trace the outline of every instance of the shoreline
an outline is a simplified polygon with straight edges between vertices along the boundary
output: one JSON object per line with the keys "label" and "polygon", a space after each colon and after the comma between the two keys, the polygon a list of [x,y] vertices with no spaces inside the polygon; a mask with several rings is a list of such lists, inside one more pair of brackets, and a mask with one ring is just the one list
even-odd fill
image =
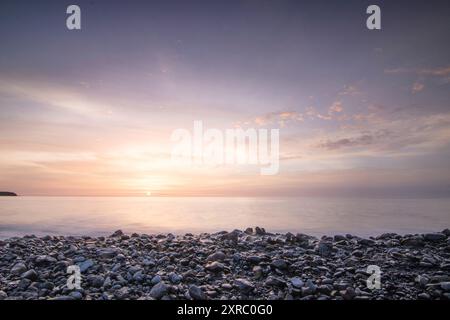
{"label": "shoreline", "polygon": [[[368,238],[347,235],[325,236],[318,238],[304,234],[270,233],[257,227],[239,231],[177,235],[169,234],[125,234],[119,230],[107,237],[37,236],[16,237],[0,240],[0,299],[22,299],[91,300],[132,299],[195,300],[212,299],[235,300],[274,300],[283,299],[318,300],[425,299],[450,300],[450,230],[446,229],[440,232],[410,235],[401,235],[390,233]],[[68,267],[76,266],[81,272],[81,288],[68,289]],[[369,273],[377,266],[381,275]]]}

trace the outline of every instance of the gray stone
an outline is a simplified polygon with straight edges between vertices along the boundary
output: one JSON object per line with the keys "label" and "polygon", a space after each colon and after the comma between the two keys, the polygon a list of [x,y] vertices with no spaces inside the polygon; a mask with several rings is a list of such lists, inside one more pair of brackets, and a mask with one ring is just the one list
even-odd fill
{"label": "gray stone", "polygon": [[153,286],[150,292],[150,296],[156,299],[161,299],[163,296],[167,294],[169,288],[168,284],[167,286],[164,282],[160,282]]}
{"label": "gray stone", "polygon": [[224,270],[224,265],[222,263],[215,261],[214,262],[208,263],[205,267],[206,270],[216,273],[220,272]]}
{"label": "gray stone", "polygon": [[239,279],[235,279],[234,284],[238,287],[241,292],[246,293],[253,291],[254,287],[254,286],[251,282],[247,280],[242,278],[237,278]]}
{"label": "gray stone", "polygon": [[36,256],[35,263],[38,266],[48,266],[57,262],[58,261],[54,258],[50,256],[46,255],[41,255],[37,257]]}
{"label": "gray stone", "polygon": [[38,275],[36,271],[34,269],[30,269],[32,270],[29,270],[23,273],[21,276],[23,278],[30,279],[28,280],[34,281],[38,279]]}
{"label": "gray stone", "polygon": [[189,288],[189,295],[195,300],[206,300],[206,296],[202,289],[199,287],[195,285],[191,285]]}
{"label": "gray stone", "polygon": [[450,292],[450,282],[442,282],[441,281],[440,286],[444,291],[449,292]]}
{"label": "gray stone", "polygon": [[293,287],[300,289],[304,286],[304,282],[298,277],[292,277],[290,281]]}
{"label": "gray stone", "polygon": [[16,263],[12,268],[10,272],[15,275],[19,275],[23,273],[27,270],[27,268],[24,263],[18,262],[20,263]]}
{"label": "gray stone", "polygon": [[423,236],[425,240],[434,242],[435,241],[441,241],[446,239],[447,237],[445,234],[441,233],[426,233],[428,234],[424,234]]}
{"label": "gray stone", "polygon": [[218,251],[208,256],[206,260],[208,262],[221,261],[225,260],[226,256],[222,251]]}
{"label": "gray stone", "polygon": [[277,259],[273,261],[272,261],[271,265],[272,267],[277,269],[284,270],[288,268],[288,262],[287,264],[286,260],[281,259]]}
{"label": "gray stone", "polygon": [[162,280],[161,276],[157,275],[155,275],[151,280],[151,284],[154,285],[155,285],[161,282]]}
{"label": "gray stone", "polygon": [[86,260],[78,264],[78,265],[80,268],[80,272],[83,273],[93,266],[94,264],[93,260],[89,259],[90,260]]}

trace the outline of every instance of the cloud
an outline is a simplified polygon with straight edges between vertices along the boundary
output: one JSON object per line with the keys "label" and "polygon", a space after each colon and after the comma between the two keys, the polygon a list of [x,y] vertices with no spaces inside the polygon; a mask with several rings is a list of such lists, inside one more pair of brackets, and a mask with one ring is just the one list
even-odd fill
{"label": "cloud", "polygon": [[356,96],[362,94],[362,92],[354,85],[346,85],[343,90],[342,90],[337,94],[340,96]]}
{"label": "cloud", "polygon": [[448,67],[428,68],[403,68],[385,69],[384,72],[388,74],[399,74],[410,73],[418,75],[428,76],[432,76],[445,77],[450,75],[450,66],[446,66]]}
{"label": "cloud", "polygon": [[412,93],[416,93],[422,91],[425,87],[425,85],[424,84],[419,82],[415,82],[412,87]]}
{"label": "cloud", "polygon": [[46,83],[42,81],[35,81],[11,79],[4,79],[0,78],[0,92],[10,95],[19,99],[35,102],[48,107],[48,106],[56,108],[81,115],[94,116],[104,116],[110,114],[110,106],[98,102],[76,91],[68,89],[59,85],[55,84]]}
{"label": "cloud", "polygon": [[331,150],[336,150],[349,147],[365,147],[373,144],[386,138],[390,135],[388,131],[382,131],[378,132],[374,132],[364,133],[360,135],[346,138],[342,138],[333,140],[334,139],[328,139],[319,143],[317,146],[324,149]]}
{"label": "cloud", "polygon": [[258,116],[253,119],[249,121],[240,121],[235,123],[235,126],[238,127],[252,125],[262,126],[273,125],[285,126],[288,122],[304,122],[304,115],[295,111],[282,111],[280,112],[273,112]]}
{"label": "cloud", "polygon": [[335,101],[330,107],[328,112],[331,116],[334,113],[339,113],[343,111],[344,109],[341,101]]}

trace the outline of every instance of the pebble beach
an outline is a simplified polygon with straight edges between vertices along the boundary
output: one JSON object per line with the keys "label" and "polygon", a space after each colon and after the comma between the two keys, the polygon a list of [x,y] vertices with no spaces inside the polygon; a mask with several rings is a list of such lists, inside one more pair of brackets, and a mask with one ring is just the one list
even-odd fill
{"label": "pebble beach", "polygon": [[[423,299],[450,300],[450,229],[434,233],[402,235],[390,233],[368,238],[346,235],[323,236],[319,238],[299,233],[276,234],[268,232],[263,228],[256,227],[226,232],[176,235],[170,234],[126,234],[119,230],[107,237],[24,236],[0,240],[0,300],[106,300],[121,299],[144,300],[298,300],[410,300]],[[379,288],[368,287],[369,266],[377,266],[381,272]],[[70,265],[79,268],[81,279],[79,288],[71,288],[68,283]]]}

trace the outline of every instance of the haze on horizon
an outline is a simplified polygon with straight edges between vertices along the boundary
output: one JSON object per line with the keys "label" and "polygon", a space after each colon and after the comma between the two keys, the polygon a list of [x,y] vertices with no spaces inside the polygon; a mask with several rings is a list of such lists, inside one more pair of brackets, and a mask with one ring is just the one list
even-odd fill
{"label": "haze on horizon", "polygon": [[[24,195],[71,195],[276,196],[375,196],[450,197],[450,45],[448,40],[450,8],[447,1],[377,1],[382,9],[382,31],[370,31],[365,28],[367,1],[221,1],[75,1],[82,9],[82,31],[68,31],[65,26],[67,1],[6,1],[0,3],[0,189]],[[207,128],[280,128],[280,174],[273,176],[260,176],[258,166],[174,167],[170,164],[171,134],[177,127],[191,130],[194,120],[202,120]]]}

